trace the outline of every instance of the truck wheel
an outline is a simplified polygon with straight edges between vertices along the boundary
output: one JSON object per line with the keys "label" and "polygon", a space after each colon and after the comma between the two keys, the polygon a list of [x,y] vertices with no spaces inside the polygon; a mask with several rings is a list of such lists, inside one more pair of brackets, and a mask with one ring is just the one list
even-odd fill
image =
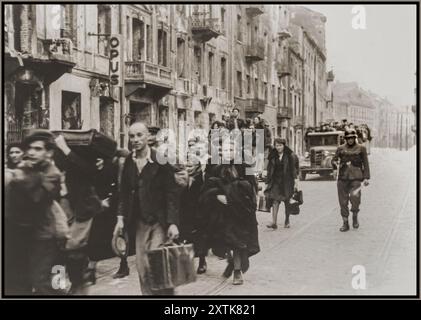
{"label": "truck wheel", "polygon": [[306,172],[304,172],[300,171],[299,175],[299,179],[300,181],[304,181],[306,177]]}

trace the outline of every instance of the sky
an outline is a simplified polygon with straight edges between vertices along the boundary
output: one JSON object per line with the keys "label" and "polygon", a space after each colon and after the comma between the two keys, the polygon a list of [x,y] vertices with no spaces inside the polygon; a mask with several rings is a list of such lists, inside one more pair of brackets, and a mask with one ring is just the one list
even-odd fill
{"label": "sky", "polygon": [[387,97],[395,106],[403,106],[415,104],[414,90],[416,83],[416,5],[364,5],[366,16],[366,29],[353,29],[352,20],[356,14],[352,12],[353,5],[304,5],[309,9],[319,12],[325,15],[327,19],[326,26],[327,70],[333,69],[336,80],[343,82],[356,81],[363,88],[371,91],[383,97]]}

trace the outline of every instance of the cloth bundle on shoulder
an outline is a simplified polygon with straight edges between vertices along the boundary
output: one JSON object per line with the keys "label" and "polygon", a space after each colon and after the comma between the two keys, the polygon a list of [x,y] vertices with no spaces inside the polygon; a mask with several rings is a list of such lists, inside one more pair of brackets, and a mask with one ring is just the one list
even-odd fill
{"label": "cloth bundle on shoulder", "polygon": [[151,289],[156,290],[167,289],[171,289],[176,287],[182,285],[196,281],[196,274],[194,266],[194,250],[192,244],[183,244],[179,245],[172,243],[167,243],[156,249],[148,250],[147,255],[149,263],[149,268],[151,283]]}
{"label": "cloth bundle on shoulder", "polygon": [[[102,158],[111,159],[115,156],[117,149],[117,143],[111,138],[101,133],[94,129],[84,131],[78,130],[68,130],[52,131],[56,135],[62,135],[66,141],[67,145],[80,156],[81,156],[85,159],[90,159],[95,160],[98,158]],[[55,159],[56,161],[61,159]]]}

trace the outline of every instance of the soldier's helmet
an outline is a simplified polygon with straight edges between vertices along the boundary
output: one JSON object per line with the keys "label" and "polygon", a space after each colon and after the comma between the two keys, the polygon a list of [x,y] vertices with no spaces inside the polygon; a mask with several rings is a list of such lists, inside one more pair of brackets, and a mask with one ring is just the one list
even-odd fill
{"label": "soldier's helmet", "polygon": [[344,139],[345,137],[345,139],[355,137],[353,138],[357,138],[357,133],[355,129],[349,129],[345,131]]}

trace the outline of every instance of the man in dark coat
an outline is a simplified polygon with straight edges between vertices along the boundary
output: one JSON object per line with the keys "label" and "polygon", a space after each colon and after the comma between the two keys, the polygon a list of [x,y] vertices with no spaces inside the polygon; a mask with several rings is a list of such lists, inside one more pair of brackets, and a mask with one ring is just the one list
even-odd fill
{"label": "man in dark coat", "polygon": [[343,219],[343,225],[340,229],[341,233],[349,230],[349,225],[348,221],[349,213],[348,203],[351,202],[351,211],[353,214],[353,228],[359,228],[358,217],[359,207],[361,200],[361,183],[363,182],[364,186],[367,186],[370,178],[370,172],[368,158],[366,148],[356,142],[357,138],[356,130],[353,129],[346,131],[345,136],[346,143],[338,147],[335,155],[332,160],[332,165],[335,169],[339,167],[338,179],[337,186],[341,215]]}
{"label": "man in dark coat", "polygon": [[[56,157],[61,169],[65,171],[65,175],[66,187],[68,191],[67,197],[69,204],[70,210],[69,214],[73,223],[79,223],[83,225],[85,229],[83,233],[87,238],[90,234],[92,223],[87,223],[103,210],[101,202],[96,191],[94,183],[97,169],[94,161],[86,156],[77,153],[68,146],[63,135],[58,135],[55,140],[57,147],[62,152],[58,152]],[[88,269],[89,260],[87,247],[88,239],[84,239],[84,241],[78,241],[82,245],[72,243],[72,246],[66,245],[67,253],[67,265],[69,273],[69,277],[72,284],[71,294],[86,294],[85,284],[88,279],[94,282],[94,280],[85,278],[85,273]]]}
{"label": "man in dark coat", "polygon": [[60,198],[60,181],[61,173],[51,162],[54,145],[54,137],[49,131],[38,129],[32,131],[23,141],[25,152],[25,160],[12,172],[13,176],[6,189],[5,234],[5,286],[6,294],[23,294],[28,295],[33,293],[47,295],[61,293],[52,286],[52,267],[59,264],[59,248],[56,230],[56,221],[52,212],[53,201]]}
{"label": "man in dark coat", "polygon": [[150,269],[146,251],[157,248],[168,240],[176,239],[179,235],[178,227],[179,221],[179,203],[180,187],[176,184],[173,170],[169,164],[159,164],[156,151],[148,146],[149,131],[144,123],[138,122],[131,125],[129,129],[129,138],[133,151],[127,158],[124,164],[121,180],[118,214],[118,220],[114,232],[116,234],[122,234],[124,226],[136,229],[136,260],[142,294],[147,295],[174,295],[174,289],[158,290],[152,290],[150,280]]}

